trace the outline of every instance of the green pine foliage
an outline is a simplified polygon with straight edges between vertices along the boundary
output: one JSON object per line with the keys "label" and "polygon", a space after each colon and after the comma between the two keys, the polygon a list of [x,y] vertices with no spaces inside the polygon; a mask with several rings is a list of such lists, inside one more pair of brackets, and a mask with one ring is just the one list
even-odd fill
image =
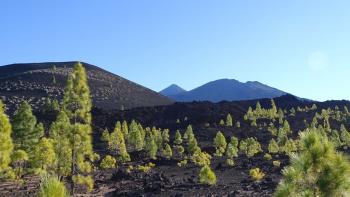
{"label": "green pine foliage", "polygon": [[116,166],[117,162],[115,158],[109,155],[108,155],[106,156],[105,156],[103,160],[102,160],[100,164],[100,168],[105,169],[111,169],[116,168]]}
{"label": "green pine foliage", "polygon": [[261,146],[259,142],[254,138],[251,137],[241,141],[240,144],[240,150],[244,152],[247,156],[249,158],[253,157],[256,154],[262,152]]}
{"label": "green pine foliage", "polygon": [[56,160],[55,173],[60,177],[65,176],[69,176],[71,172],[72,162],[72,144],[71,142],[72,136],[71,130],[72,132],[72,126],[69,119],[67,115],[64,111],[60,111],[60,112],[57,117],[56,121],[51,124],[49,135],[52,140],[55,154],[56,156]]}
{"label": "green pine foliage", "polygon": [[144,145],[144,136],[143,136],[139,127],[137,123],[133,120],[130,125],[130,129],[128,135],[128,144],[130,144],[133,148],[133,149],[137,151],[141,151],[143,149]]}
{"label": "green pine foliage", "polygon": [[215,156],[220,157],[222,157],[226,150],[227,144],[225,137],[220,130],[219,132],[217,132],[216,136],[213,141],[213,147],[216,149]]}
{"label": "green pine foliage", "polygon": [[93,184],[92,178],[88,174],[92,172],[92,163],[95,158],[92,145],[92,139],[91,132],[92,134],[91,121],[91,109],[92,105],[90,91],[88,85],[87,77],[85,69],[82,64],[79,62],[74,65],[73,72],[69,76],[65,90],[63,100],[63,110],[67,115],[70,120],[72,127],[69,141],[70,141],[72,150],[71,159],[72,165],[70,174],[72,177],[72,193],[74,193],[74,184],[84,184],[91,191]]}
{"label": "green pine foliage", "polygon": [[284,178],[278,187],[275,195],[276,197],[289,196],[346,196],[350,194],[350,181],[348,177],[350,177],[350,169],[349,160],[342,154],[336,151],[334,146],[332,143],[326,136],[322,135],[322,131],[314,128],[304,131],[300,136],[302,151],[291,158],[291,164],[283,170],[283,174]]}
{"label": "green pine foliage", "polygon": [[109,134],[108,141],[108,146],[110,151],[115,152],[113,153],[119,156],[119,161],[123,162],[127,162],[131,160],[130,157],[130,156],[127,151],[124,134],[121,129],[120,122],[117,122],[115,128],[113,132]]}
{"label": "green pine foliage", "polygon": [[146,134],[145,143],[145,150],[147,151],[149,158],[153,159],[157,159],[157,155],[158,147],[155,141],[153,134],[151,132],[147,132]]}
{"label": "green pine foliage", "polygon": [[279,148],[278,143],[274,140],[276,139],[271,139],[269,143],[268,148],[269,153],[273,154],[277,154],[279,152]]}
{"label": "green pine foliage", "polygon": [[172,157],[173,153],[170,145],[168,144],[166,144],[162,151],[163,158],[164,156],[166,159],[170,159]]}
{"label": "green pine foliage", "polygon": [[34,150],[33,160],[32,161],[32,165],[36,172],[36,173],[40,173],[53,172],[55,167],[56,160],[56,156],[53,143],[51,139],[48,139],[44,137],[45,138],[41,138],[39,142],[36,146]]}
{"label": "green pine foliage", "polygon": [[193,155],[195,152],[200,151],[201,151],[200,146],[199,148],[198,143],[193,132],[192,126],[190,125],[189,125],[186,130],[184,134],[183,139],[185,140],[186,146],[186,150],[189,155]]}
{"label": "green pine foliage", "polygon": [[42,125],[37,126],[36,128],[37,122],[37,118],[33,115],[31,106],[26,102],[22,102],[19,108],[15,113],[13,117],[12,124],[13,131],[12,133],[12,137],[14,141],[15,147],[16,150],[20,149],[25,151],[29,156],[33,155],[33,151],[35,146],[43,135],[43,132]]}
{"label": "green pine foliage", "polygon": [[258,182],[262,180],[265,176],[265,173],[260,170],[262,169],[258,168],[253,168],[255,169],[251,169],[249,172],[249,174],[254,181]]}
{"label": "green pine foliage", "polygon": [[227,114],[226,121],[226,126],[231,127],[233,126],[233,120],[231,114]]}
{"label": "green pine foliage", "polygon": [[192,162],[198,166],[203,166],[210,165],[211,163],[211,157],[212,159],[211,155],[206,152],[202,151],[198,151],[196,152],[195,152],[191,158]]}
{"label": "green pine foliage", "polygon": [[233,136],[232,135],[231,140],[227,147],[226,152],[226,162],[229,166],[233,166],[234,165],[234,161],[233,159],[234,157],[238,157],[238,142],[239,144],[238,138],[237,138]]}
{"label": "green pine foliage", "polygon": [[49,176],[45,176],[42,180],[40,186],[40,190],[38,196],[41,197],[68,197],[70,196],[69,193],[66,188],[64,183],[60,181],[57,177],[53,176],[47,177]]}
{"label": "green pine foliage", "polygon": [[14,147],[11,136],[12,130],[11,124],[8,117],[5,113],[4,105],[2,101],[0,99],[0,180],[8,178],[6,175],[9,171],[11,171],[10,165],[11,161],[11,156]]}
{"label": "green pine foliage", "polygon": [[199,182],[203,184],[211,185],[215,185],[217,181],[215,173],[212,171],[208,165],[206,165],[202,167],[199,174]]}
{"label": "green pine foliage", "polygon": [[175,138],[173,143],[176,145],[181,145],[183,140],[182,141],[182,137],[181,134],[179,130],[177,130],[175,134]]}

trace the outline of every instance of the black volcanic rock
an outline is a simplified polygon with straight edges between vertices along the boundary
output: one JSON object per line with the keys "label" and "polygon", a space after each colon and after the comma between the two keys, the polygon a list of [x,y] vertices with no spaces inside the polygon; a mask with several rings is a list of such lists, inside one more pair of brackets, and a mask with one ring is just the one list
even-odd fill
{"label": "black volcanic rock", "polygon": [[[11,107],[16,107],[20,101],[24,99],[29,101],[33,106],[37,108],[42,104],[46,97],[61,99],[63,95],[64,88],[66,84],[68,74],[71,72],[75,62],[50,62],[46,63],[13,64],[0,67],[0,97]],[[173,103],[170,99],[160,94],[112,73],[106,71],[96,66],[85,63],[82,63],[87,71],[88,79],[94,106],[104,109],[127,109],[136,107],[166,105]],[[55,64],[56,70],[52,69]],[[56,80],[54,84],[54,76]]]}
{"label": "black volcanic rock", "polygon": [[170,95],[169,97],[177,101],[183,102],[198,101],[206,101],[217,102],[226,100],[227,101],[234,101],[255,99],[268,98],[272,98],[281,96],[286,94],[285,92],[258,82],[250,82],[243,83],[233,79],[221,79],[219,80],[213,81],[187,92],[180,93],[175,95]]}
{"label": "black volcanic rock", "polygon": [[159,92],[161,94],[165,96],[169,96],[167,97],[175,95],[182,93],[184,93],[187,91],[175,84],[173,84],[168,87]]}

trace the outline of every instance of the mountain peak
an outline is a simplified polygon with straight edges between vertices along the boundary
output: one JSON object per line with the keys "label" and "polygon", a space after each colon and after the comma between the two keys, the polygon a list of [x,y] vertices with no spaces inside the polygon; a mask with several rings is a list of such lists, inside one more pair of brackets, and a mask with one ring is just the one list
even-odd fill
{"label": "mountain peak", "polygon": [[285,92],[261,83],[257,81],[249,81],[245,83],[239,81],[234,79],[229,79],[225,78],[209,82],[205,84],[190,91],[185,92],[181,92],[177,94],[170,94],[165,95],[177,101],[183,102],[198,101],[205,101],[218,102],[226,100],[226,101],[249,100],[253,99],[270,98],[278,97],[286,94]]}
{"label": "mountain peak", "polygon": [[171,85],[159,92],[161,94],[165,96],[170,96],[175,95],[186,92],[186,90],[185,90],[176,84],[173,84]]}

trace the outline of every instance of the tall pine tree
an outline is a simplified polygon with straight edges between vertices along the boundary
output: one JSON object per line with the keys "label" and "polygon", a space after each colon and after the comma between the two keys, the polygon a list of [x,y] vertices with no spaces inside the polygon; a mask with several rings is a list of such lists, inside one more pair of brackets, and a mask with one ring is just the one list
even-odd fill
{"label": "tall pine tree", "polygon": [[73,73],[69,76],[63,99],[63,109],[68,116],[72,125],[70,140],[72,150],[71,159],[71,163],[72,189],[72,193],[74,193],[74,184],[76,183],[86,185],[90,191],[94,185],[91,176],[86,175],[92,171],[92,166],[91,162],[94,160],[94,156],[92,144],[92,139],[91,132],[92,134],[91,121],[91,108],[92,106],[90,92],[88,85],[87,77],[85,69],[82,64],[79,62],[74,65]]}

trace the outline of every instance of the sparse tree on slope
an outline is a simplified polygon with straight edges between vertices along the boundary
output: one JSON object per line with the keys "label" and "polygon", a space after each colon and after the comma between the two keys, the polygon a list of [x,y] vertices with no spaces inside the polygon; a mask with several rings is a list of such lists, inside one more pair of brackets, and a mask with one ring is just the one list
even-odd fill
{"label": "sparse tree on slope", "polygon": [[234,161],[233,159],[234,157],[238,157],[238,143],[239,143],[237,138],[233,136],[232,135],[231,140],[227,147],[226,154],[226,158],[227,156],[226,162],[229,166],[233,166],[234,165]]}
{"label": "sparse tree on slope", "polygon": [[220,132],[217,132],[215,139],[214,137],[213,145],[216,150],[215,155],[216,156],[220,157],[225,153],[227,144],[226,140],[224,135],[219,131]]}

